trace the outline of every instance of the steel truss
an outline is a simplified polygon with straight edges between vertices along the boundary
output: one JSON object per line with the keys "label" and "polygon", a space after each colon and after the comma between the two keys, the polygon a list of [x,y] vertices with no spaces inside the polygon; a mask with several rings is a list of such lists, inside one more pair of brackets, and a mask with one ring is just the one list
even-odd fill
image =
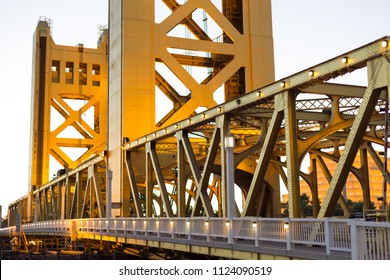
{"label": "steel truss", "polygon": [[[249,216],[280,217],[280,195],[281,181],[285,184],[289,194],[288,207],[290,217],[302,217],[300,185],[304,182],[310,186],[314,216],[323,217],[332,216],[337,203],[341,204],[348,216],[348,207],[342,192],[350,174],[357,176],[363,191],[364,204],[368,207],[372,198],[370,194],[370,167],[367,160],[369,154],[379,170],[385,170],[384,179],[389,185],[390,179],[388,168],[384,166],[384,159],[373,146],[384,145],[386,107],[384,101],[389,94],[390,76],[390,56],[389,37],[384,37],[367,45],[312,67],[262,88],[146,135],[123,144],[126,170],[123,181],[131,187],[128,195],[131,215],[138,217],[168,217],[205,216],[210,217]],[[35,202],[34,221],[67,218],[105,217],[109,192],[104,155],[100,155],[10,205],[11,220],[15,211],[23,210],[24,201],[32,197]],[[368,83],[367,87],[330,83],[329,80],[362,68],[367,69]],[[318,201],[318,170],[323,172],[328,182],[327,192],[323,202]],[[234,193],[234,184],[241,189],[243,202],[241,208],[228,202]],[[302,163],[306,157],[310,158],[310,172],[302,170]],[[329,169],[324,159],[337,162],[335,171]],[[229,144],[232,135],[235,145]],[[358,154],[360,164],[355,163]]]}

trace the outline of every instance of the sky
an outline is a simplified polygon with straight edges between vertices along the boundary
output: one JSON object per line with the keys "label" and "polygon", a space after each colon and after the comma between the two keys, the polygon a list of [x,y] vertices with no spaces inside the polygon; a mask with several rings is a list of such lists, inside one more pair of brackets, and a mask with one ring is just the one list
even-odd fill
{"label": "sky", "polygon": [[[65,1],[53,0],[23,0],[15,1],[0,0],[0,100],[1,104],[0,115],[0,146],[2,150],[0,164],[0,205],[2,205],[2,216],[6,215],[8,204],[27,194],[29,149],[31,86],[32,56],[32,45],[33,35],[39,18],[43,16],[53,20],[53,36],[56,44],[74,46],[81,42],[86,47],[96,47],[98,36],[98,26],[108,24],[108,0],[69,0]],[[389,12],[390,0],[316,0],[272,0],[273,30],[276,80],[282,78],[390,34]],[[345,78],[351,83],[364,84],[364,75]]]}

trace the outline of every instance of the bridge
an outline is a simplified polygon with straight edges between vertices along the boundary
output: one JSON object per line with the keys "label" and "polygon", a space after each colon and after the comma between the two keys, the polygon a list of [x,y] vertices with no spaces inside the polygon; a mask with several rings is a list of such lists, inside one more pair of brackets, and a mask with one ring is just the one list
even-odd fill
{"label": "bridge", "polygon": [[[390,227],[389,223],[382,223],[353,220],[338,219],[258,218],[235,218],[231,220],[223,218],[210,218],[199,217],[195,218],[129,218],[65,220],[51,221],[27,224],[23,227],[23,231],[35,245],[42,237],[63,237],[74,241],[57,245],[54,249],[60,254],[104,252],[106,245],[111,244],[109,251],[118,246],[126,253],[135,256],[143,256],[142,251],[147,250],[149,258],[157,257],[165,251],[177,253],[173,256],[181,255],[198,259],[207,257],[212,258],[255,260],[279,259],[351,260],[385,260],[390,258],[389,243],[389,235]],[[0,234],[11,236],[16,229],[12,227],[5,229],[1,229]],[[23,251],[25,245],[20,243],[18,249]],[[29,243],[30,249],[37,250]]]}
{"label": "bridge", "polygon": [[[164,4],[171,10],[171,15],[156,24],[149,12],[154,6],[141,1],[131,4],[120,5],[120,1],[110,1],[109,39],[106,30],[102,30],[98,49],[57,46],[51,38],[49,21],[39,21],[35,36],[33,126],[29,194],[8,205],[8,228],[0,230],[2,236],[50,237],[59,236],[76,243],[87,240],[98,247],[106,242],[112,251],[118,243],[126,250],[145,248],[236,259],[296,258],[311,259],[389,259],[390,245],[389,210],[387,188],[390,178],[387,166],[388,134],[388,109],[390,74],[390,37],[384,37],[278,81],[274,81],[272,39],[270,20],[270,1],[245,2],[225,0],[221,12],[209,1],[188,1],[181,6],[175,1],[164,0]],[[365,213],[376,212],[370,216],[382,222],[372,222],[348,219],[352,214],[343,190],[353,181],[359,185]],[[358,71],[367,72],[367,86],[334,83],[338,77]],[[214,40],[210,39],[207,26],[200,26],[196,11],[200,11],[202,22],[210,17],[221,29],[221,36]],[[155,99],[156,92],[162,92],[170,101],[171,106],[159,121],[155,122],[156,110],[160,105]],[[304,188],[312,197],[312,218],[305,218],[301,198]],[[188,93],[180,93],[164,74],[168,68],[185,87]],[[49,181],[50,156],[64,167]],[[180,25],[184,25],[193,37],[180,38],[172,33]],[[51,111],[56,111],[64,121],[55,128],[50,122],[54,117]],[[225,103],[214,101],[214,94],[222,86]],[[200,74],[191,75],[194,70],[190,67],[201,67],[205,72],[203,80],[196,80]],[[280,200],[282,189],[287,188],[288,200],[285,210]],[[344,219],[331,218],[338,206],[342,208]],[[74,160],[65,148],[83,150]],[[69,127],[77,132],[78,136],[67,137],[62,133]],[[145,7],[133,16],[133,5]],[[380,176],[381,180],[379,192],[373,182]],[[258,15],[246,15],[261,10],[261,22],[257,22]],[[92,120],[82,117],[92,108]],[[376,211],[370,204],[377,200]],[[282,218],[283,208],[288,218]]]}

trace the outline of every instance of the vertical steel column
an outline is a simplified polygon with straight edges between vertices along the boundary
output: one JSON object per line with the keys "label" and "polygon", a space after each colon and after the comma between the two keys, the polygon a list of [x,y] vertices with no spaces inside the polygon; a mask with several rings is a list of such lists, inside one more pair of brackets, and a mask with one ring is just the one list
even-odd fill
{"label": "vertical steel column", "polygon": [[177,216],[180,217],[186,217],[186,210],[187,212],[185,199],[186,187],[186,183],[185,168],[186,170],[185,153],[184,148],[181,140],[177,136],[177,171],[176,169],[177,175],[177,202],[176,200],[177,206]]}
{"label": "vertical steel column", "polygon": [[226,144],[224,140],[226,135],[230,132],[230,128],[229,125],[230,117],[225,114],[221,116],[216,118],[216,124],[220,130],[220,135],[221,133],[220,139],[222,139],[221,144],[220,152],[221,164],[221,187],[220,185],[221,191],[221,192],[222,213],[218,213],[219,217],[227,217],[228,213],[227,189],[227,181],[228,181],[227,177],[229,176],[227,168],[226,159],[227,161],[226,149],[225,144]]}
{"label": "vertical steel column", "polygon": [[360,147],[360,160],[362,171],[362,179],[361,181],[362,185],[363,199],[364,209],[370,209],[370,204],[371,200],[370,195],[370,189],[369,170],[367,152],[367,148],[365,147]]}
{"label": "vertical steel column", "polygon": [[[152,164],[151,159],[148,153],[145,153],[146,159],[146,190],[145,199],[146,217],[152,217],[153,215],[153,193],[154,185],[155,181],[153,172],[153,168]],[[149,149],[148,148],[146,143],[145,149]]]}
{"label": "vertical steel column", "polygon": [[299,174],[300,166],[298,148],[298,136],[296,114],[296,92],[292,91],[288,91],[283,94],[284,102],[285,132],[286,144],[286,152],[287,174],[287,186],[289,198],[288,205],[289,217],[294,218],[301,218],[300,184],[299,186]]}
{"label": "vertical steel column", "polygon": [[311,187],[312,193],[313,216],[313,217],[317,217],[320,208],[320,204],[318,194],[318,189],[317,170],[317,157],[311,154],[310,157],[311,174],[312,178],[312,183]]}
{"label": "vertical steel column", "polygon": [[109,219],[111,218],[111,214],[112,198],[112,170],[107,170],[107,178],[106,203],[106,218]]}
{"label": "vertical steel column", "polygon": [[36,194],[35,192],[34,198],[35,202],[34,203],[35,206],[34,211],[34,223],[38,223],[36,222],[40,221],[39,215],[40,211],[40,207],[39,192],[37,192]]}
{"label": "vertical steel column", "polygon": [[385,102],[385,116],[384,125],[385,129],[384,136],[384,161],[382,173],[383,175],[383,180],[382,195],[383,199],[382,204],[382,209],[386,211],[387,203],[387,193],[388,167],[387,169],[388,163],[388,132],[388,128],[389,130],[388,123],[389,98],[390,90],[390,74],[388,74],[389,84],[386,95]]}
{"label": "vertical steel column", "polygon": [[235,187],[234,174],[235,170],[234,165],[234,155],[235,139],[233,135],[228,132],[223,139],[225,149],[226,163],[226,181],[227,203],[227,217],[231,222],[233,227],[232,219],[237,216],[236,215],[235,191],[234,189]]}

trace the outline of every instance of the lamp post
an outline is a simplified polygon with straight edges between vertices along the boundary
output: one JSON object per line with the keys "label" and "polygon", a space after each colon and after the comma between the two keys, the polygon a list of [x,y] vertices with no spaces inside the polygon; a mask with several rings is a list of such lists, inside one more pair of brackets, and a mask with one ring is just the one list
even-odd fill
{"label": "lamp post", "polygon": [[235,207],[234,184],[234,161],[233,152],[235,144],[235,141],[234,136],[230,135],[226,135],[224,139],[225,148],[226,156],[226,174],[227,174],[226,178],[227,200],[227,217],[230,221],[234,216],[235,218]]}
{"label": "lamp post", "polygon": [[234,183],[234,159],[233,154],[235,143],[235,139],[231,134],[227,134],[224,139],[225,152],[226,158],[226,180],[227,202],[227,217],[229,221],[229,225],[228,243],[231,244],[233,243],[233,232],[232,230],[233,226],[233,222],[232,220],[235,216],[235,210],[236,212],[235,206]]}

